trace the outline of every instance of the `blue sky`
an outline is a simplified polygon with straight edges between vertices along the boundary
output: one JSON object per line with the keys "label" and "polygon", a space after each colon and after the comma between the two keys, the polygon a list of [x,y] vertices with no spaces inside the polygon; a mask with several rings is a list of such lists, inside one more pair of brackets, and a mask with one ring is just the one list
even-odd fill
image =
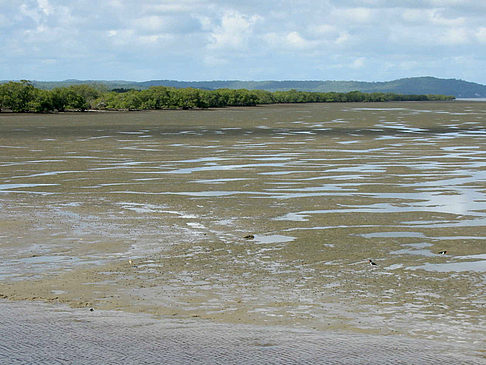
{"label": "blue sky", "polygon": [[430,76],[462,79],[486,85],[486,0],[476,0],[211,0],[0,0],[0,79],[62,80],[71,78],[139,81],[154,79],[199,80],[347,80],[384,81],[413,76]]}

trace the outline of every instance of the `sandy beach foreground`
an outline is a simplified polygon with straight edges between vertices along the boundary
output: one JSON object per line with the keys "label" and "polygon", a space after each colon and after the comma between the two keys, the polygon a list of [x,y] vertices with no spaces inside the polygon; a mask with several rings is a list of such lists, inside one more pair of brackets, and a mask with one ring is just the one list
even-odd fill
{"label": "sandy beach foreground", "polygon": [[0,362],[12,364],[34,363],[39,364],[67,363],[88,364],[151,363],[190,364],[283,364],[315,364],[319,363],[334,364],[400,363],[415,364],[421,363],[436,364],[485,364],[484,359],[479,352],[466,345],[456,344],[452,346],[436,341],[413,339],[401,336],[382,336],[340,332],[302,330],[281,326],[272,327],[264,326],[218,324],[207,322],[154,317],[143,314],[134,314],[112,311],[91,311],[87,309],[75,309],[65,306],[36,303],[1,301],[2,313],[2,340],[0,344]]}

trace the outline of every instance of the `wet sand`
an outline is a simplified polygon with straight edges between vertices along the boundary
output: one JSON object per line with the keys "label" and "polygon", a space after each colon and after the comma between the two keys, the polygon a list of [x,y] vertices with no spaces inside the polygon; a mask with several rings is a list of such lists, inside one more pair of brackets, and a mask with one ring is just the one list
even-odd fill
{"label": "wet sand", "polygon": [[[41,115],[11,115],[0,113],[0,234],[0,298],[47,302],[77,308],[149,314],[164,318],[222,325],[276,326],[328,334],[341,331],[354,334],[429,340],[475,351],[484,347],[485,315],[486,229],[486,103],[453,102],[449,103],[392,103],[288,105],[201,111],[177,111]],[[373,258],[377,266],[367,264]]]}
{"label": "wet sand", "polygon": [[335,332],[323,332],[277,326],[261,326],[216,324],[205,321],[169,319],[110,311],[75,310],[68,307],[16,302],[2,302],[2,328],[8,330],[9,335],[3,337],[0,346],[0,362],[12,364],[34,363],[39,364],[68,363],[98,364],[143,363],[198,364],[361,364],[377,363],[438,364],[482,364],[481,353],[461,344],[451,345],[429,340],[418,340],[397,336],[382,336]]}

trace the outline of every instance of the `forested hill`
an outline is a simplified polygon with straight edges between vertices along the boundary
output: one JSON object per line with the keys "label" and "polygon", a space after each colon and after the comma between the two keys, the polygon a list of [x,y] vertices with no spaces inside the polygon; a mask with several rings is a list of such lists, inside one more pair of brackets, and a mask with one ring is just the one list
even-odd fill
{"label": "forested hill", "polygon": [[190,87],[194,88],[212,90],[225,88],[230,89],[242,89],[276,91],[284,91],[294,89],[298,91],[327,92],[348,92],[352,91],[393,93],[400,94],[433,94],[450,95],[460,98],[467,98],[486,97],[486,85],[455,79],[443,79],[431,77],[414,77],[385,82],[332,81],[193,81],[155,80],[142,82],[120,81],[101,81],[91,80],[87,81],[73,80],[54,82],[33,81],[34,86],[44,89],[51,89],[55,87],[82,84],[102,84],[109,89],[121,88],[134,89],[146,89],[152,86],[166,86],[178,88],[185,88]]}

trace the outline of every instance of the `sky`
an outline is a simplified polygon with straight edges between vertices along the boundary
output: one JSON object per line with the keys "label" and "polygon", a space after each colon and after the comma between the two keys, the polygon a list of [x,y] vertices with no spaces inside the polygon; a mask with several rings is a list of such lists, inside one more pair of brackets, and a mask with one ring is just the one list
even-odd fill
{"label": "sky", "polygon": [[486,0],[176,0],[0,0],[0,80],[63,80],[67,79],[140,81],[162,79],[193,81],[210,80],[340,80],[387,81],[405,77],[424,76],[461,79],[486,85]]}

